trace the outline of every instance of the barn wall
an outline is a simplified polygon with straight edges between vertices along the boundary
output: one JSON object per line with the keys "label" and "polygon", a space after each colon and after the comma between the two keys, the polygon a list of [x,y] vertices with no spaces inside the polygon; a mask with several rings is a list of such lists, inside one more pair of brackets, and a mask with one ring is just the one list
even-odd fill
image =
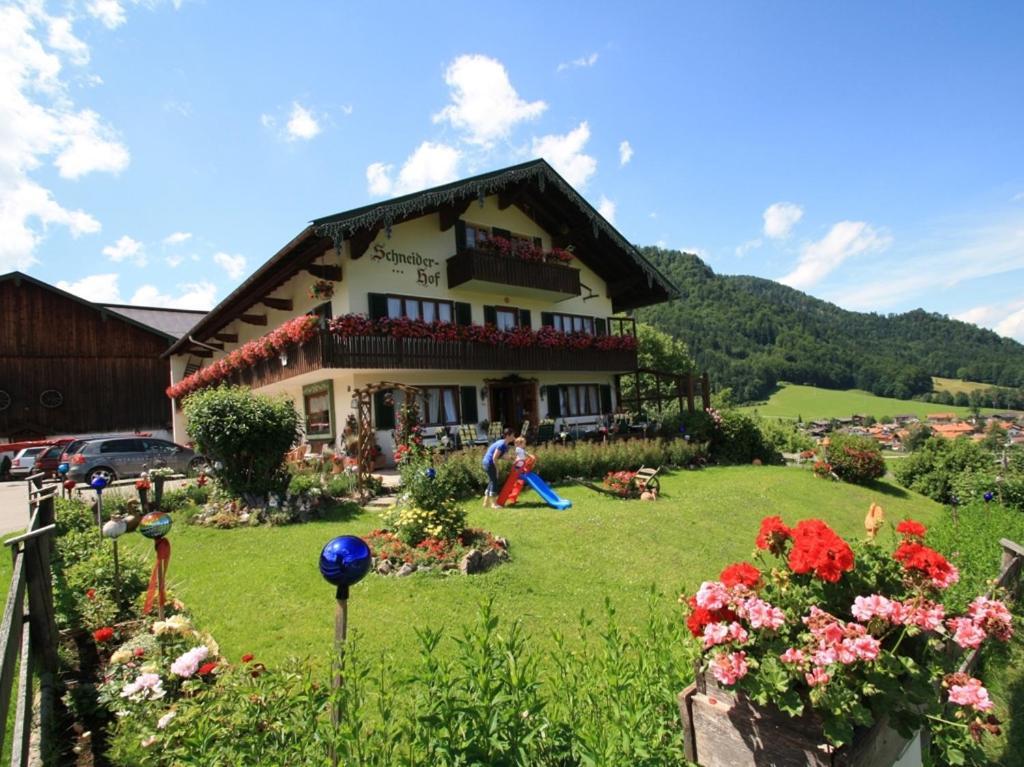
{"label": "barn wall", "polygon": [[[159,428],[169,428],[171,417],[169,402],[163,391],[169,383],[169,365],[159,356],[170,345],[165,337],[24,280],[17,286],[13,280],[0,283],[0,388],[11,396],[11,405],[0,413],[0,438]],[[61,393],[64,401],[57,407],[43,407],[39,395],[52,389]]]}

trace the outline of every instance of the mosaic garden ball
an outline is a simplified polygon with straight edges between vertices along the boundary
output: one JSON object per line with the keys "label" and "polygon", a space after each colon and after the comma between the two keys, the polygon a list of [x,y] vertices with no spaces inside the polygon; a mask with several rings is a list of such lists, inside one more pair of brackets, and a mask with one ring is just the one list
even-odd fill
{"label": "mosaic garden ball", "polygon": [[994,494],[992,491],[989,491],[985,492],[983,497],[986,502],[991,502],[994,498]]}
{"label": "mosaic garden ball", "polygon": [[164,512],[152,512],[142,517],[138,529],[141,534],[146,537],[155,539],[164,537],[170,530],[172,523],[171,516]]}
{"label": "mosaic garden ball", "polygon": [[106,538],[115,539],[127,532],[127,525],[124,519],[120,518],[113,518],[105,523],[102,528],[102,533]]}
{"label": "mosaic garden ball", "polygon": [[334,538],[324,546],[319,559],[319,569],[325,580],[336,586],[350,586],[361,580],[368,572],[371,564],[372,556],[368,545],[361,538],[346,535]]}

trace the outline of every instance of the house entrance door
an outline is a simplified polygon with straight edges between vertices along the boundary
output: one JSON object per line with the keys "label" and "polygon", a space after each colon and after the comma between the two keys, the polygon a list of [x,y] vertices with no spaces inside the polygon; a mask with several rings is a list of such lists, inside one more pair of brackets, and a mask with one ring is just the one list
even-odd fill
{"label": "house entrance door", "polygon": [[518,435],[524,422],[529,420],[532,426],[536,426],[538,419],[538,387],[536,381],[526,381],[510,382],[499,381],[488,383],[489,418],[492,422],[501,422],[504,428],[513,428]]}

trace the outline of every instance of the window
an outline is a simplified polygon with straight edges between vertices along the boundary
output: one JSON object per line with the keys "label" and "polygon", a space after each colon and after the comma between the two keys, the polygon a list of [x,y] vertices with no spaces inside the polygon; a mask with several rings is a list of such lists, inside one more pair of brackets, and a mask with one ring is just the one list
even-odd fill
{"label": "window", "polygon": [[113,453],[133,453],[144,452],[143,441],[136,439],[124,439],[122,440],[112,440],[101,443],[100,453],[106,454]]}
{"label": "window", "polygon": [[490,238],[490,232],[487,228],[467,223],[465,226],[466,238],[466,248],[476,248],[483,242]]}
{"label": "window", "polygon": [[320,325],[325,327],[327,323],[332,319],[332,305],[330,300],[315,307],[306,314],[318,317],[320,321]]}
{"label": "window", "polygon": [[145,440],[145,446],[147,451],[160,454],[171,454],[176,453],[180,450],[176,444],[163,440],[151,440]]}
{"label": "window", "polygon": [[601,415],[601,399],[598,385],[594,384],[573,384],[558,386],[559,404],[559,412],[564,416],[578,416]]}
{"label": "window", "polygon": [[582,332],[593,335],[595,327],[594,317],[556,313],[550,313],[551,326],[556,330],[567,333]]}
{"label": "window", "polygon": [[334,436],[333,423],[333,386],[331,381],[323,381],[318,383],[308,385],[303,387],[303,398],[305,418],[305,427],[306,437],[310,439],[330,439]]}
{"label": "window", "polygon": [[[445,426],[458,425],[460,421],[459,404],[460,397],[459,386],[417,386],[418,391],[417,395],[421,421],[424,426]],[[405,394],[397,389],[394,393],[394,406],[396,411],[401,407]]]}
{"label": "window", "polygon": [[499,330],[510,330],[518,327],[519,317],[519,312],[517,309],[505,307],[496,307],[496,315],[495,324]]}
{"label": "window", "polygon": [[427,322],[441,321],[449,323],[453,321],[453,302],[447,301],[415,297],[389,295],[386,299],[387,303],[387,317],[394,319],[401,318],[418,319]]}

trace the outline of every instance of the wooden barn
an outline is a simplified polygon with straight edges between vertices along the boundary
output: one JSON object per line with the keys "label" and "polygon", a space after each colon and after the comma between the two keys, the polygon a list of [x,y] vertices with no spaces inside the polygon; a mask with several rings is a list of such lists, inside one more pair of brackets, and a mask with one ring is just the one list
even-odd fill
{"label": "wooden barn", "polygon": [[0,275],[0,443],[67,435],[128,431],[170,431],[171,415],[165,390],[170,382],[169,361],[161,356],[178,336],[200,319],[206,312],[95,304],[19,272]]}

